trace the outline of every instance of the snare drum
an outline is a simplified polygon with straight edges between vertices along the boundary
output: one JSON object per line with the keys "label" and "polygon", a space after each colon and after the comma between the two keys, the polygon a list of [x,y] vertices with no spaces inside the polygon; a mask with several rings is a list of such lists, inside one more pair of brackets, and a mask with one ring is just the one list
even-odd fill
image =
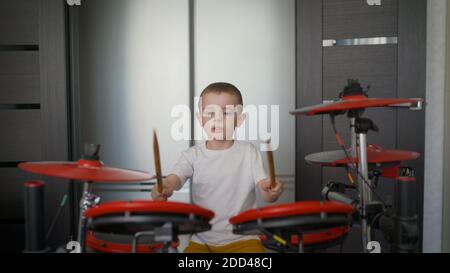
{"label": "snare drum", "polygon": [[[91,252],[102,253],[132,253],[133,250],[132,247],[133,236],[126,235],[110,234],[101,233],[89,231],[87,235],[86,240],[86,245],[87,249]],[[161,252],[164,247],[164,243],[156,243],[146,242],[137,245],[136,252],[139,253],[143,253],[147,254]],[[172,248],[176,248],[179,246],[179,242],[173,242],[171,246]]]}
{"label": "snare drum", "polygon": [[[102,245],[114,246],[115,249],[128,250],[128,246],[106,242],[92,236],[93,232],[108,233],[133,236],[136,251],[147,249],[149,251],[148,245],[140,248],[136,238],[142,234],[146,233],[145,236],[164,238],[164,242],[166,246],[173,243],[177,235],[184,234],[192,234],[206,231],[212,228],[209,222],[215,215],[212,211],[191,204],[175,202],[153,201],[116,201],[102,204],[86,210],[85,215],[87,219],[87,229],[91,232],[91,236],[87,236],[87,243],[98,250],[106,250]],[[156,241],[161,242],[158,238]]]}
{"label": "snare drum", "polygon": [[[316,232],[306,233],[302,235],[303,250],[306,252],[317,251],[329,248],[343,243],[347,235],[350,230],[350,226],[345,226],[341,227],[337,227],[324,230]],[[284,246],[272,238],[266,235],[261,235],[260,238],[266,248],[280,252],[297,252],[300,241],[299,235],[290,235],[290,246]]]}
{"label": "snare drum", "polygon": [[348,228],[351,222],[354,209],[352,206],[340,203],[328,201],[304,201],[288,204],[274,205],[252,210],[246,211],[230,219],[230,223],[233,224],[233,232],[237,234],[252,235],[264,235],[271,238],[281,238],[280,242],[291,242],[297,235],[298,246],[302,252],[304,246],[311,246],[315,244],[325,243],[340,238],[348,232]]}

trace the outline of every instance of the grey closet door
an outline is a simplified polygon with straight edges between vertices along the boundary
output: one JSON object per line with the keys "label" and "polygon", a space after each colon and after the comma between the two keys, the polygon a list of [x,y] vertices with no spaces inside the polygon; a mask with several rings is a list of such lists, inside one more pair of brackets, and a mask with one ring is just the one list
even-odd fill
{"label": "grey closet door", "polygon": [[[53,180],[23,172],[16,167],[18,163],[26,161],[55,160],[68,160],[69,143],[68,132],[68,111],[66,70],[66,1],[52,0],[31,1],[27,0],[0,0],[0,197],[0,251],[19,252],[24,249],[24,216],[23,183],[29,180],[44,180],[46,184],[45,196],[46,230],[54,216],[63,197],[68,192],[68,181]],[[57,227],[50,237],[49,244],[54,247],[69,240],[68,211],[65,207],[57,223]]]}
{"label": "grey closet door", "polygon": [[[363,87],[370,86],[369,97],[425,97],[426,19],[426,1],[420,0],[407,1],[403,0],[381,0],[381,6],[369,6],[366,1],[352,0],[297,0],[297,108],[324,102],[337,97],[350,78],[359,80]],[[297,117],[296,126],[296,200],[320,199],[323,186],[330,181],[346,181],[345,170],[340,168],[321,167],[307,164],[304,159],[307,154],[339,149],[331,125],[329,116]],[[368,132],[368,143],[380,145],[385,148],[410,150],[418,152],[422,155],[421,159],[406,163],[416,169],[417,186],[414,190],[414,204],[422,227],[423,186],[424,165],[423,161],[424,147],[424,111],[408,111],[404,109],[383,109],[367,109],[363,115],[372,119],[381,128],[379,132]],[[398,37],[398,43],[390,44],[336,46],[322,46],[323,40],[335,40],[373,37]],[[395,201],[396,182],[381,178],[377,191],[388,201]],[[353,228],[344,246],[345,251],[362,251],[359,228]],[[336,120],[338,131],[350,147],[349,121],[345,116],[339,116]]]}

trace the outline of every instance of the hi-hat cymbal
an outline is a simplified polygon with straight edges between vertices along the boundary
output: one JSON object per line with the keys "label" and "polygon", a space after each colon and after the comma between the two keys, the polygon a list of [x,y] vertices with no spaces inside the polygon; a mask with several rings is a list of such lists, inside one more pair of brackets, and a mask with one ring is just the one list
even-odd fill
{"label": "hi-hat cymbal", "polygon": [[[390,150],[382,148],[377,145],[367,145],[367,154],[368,164],[378,164],[398,162],[407,161],[417,159],[420,155],[419,153],[411,151],[397,150]],[[346,156],[343,150],[330,151],[312,154],[306,156],[305,159],[308,163],[319,164],[325,166],[342,166],[350,164],[357,164],[359,159],[355,157],[351,157],[352,153],[351,149],[348,149],[348,155],[350,155],[350,159],[346,157]]]}
{"label": "hi-hat cymbal", "polygon": [[101,161],[91,160],[80,160],[76,162],[35,162],[21,163],[18,167],[24,171],[45,176],[74,180],[79,180],[95,182],[132,182],[145,181],[154,178],[150,174],[143,172],[134,170],[105,167]]}
{"label": "hi-hat cymbal", "polygon": [[307,115],[309,116],[323,114],[329,114],[335,112],[343,112],[351,110],[359,110],[368,108],[383,107],[394,106],[406,104],[411,104],[411,105],[420,103],[423,100],[412,98],[369,98],[363,95],[353,95],[344,97],[336,101],[310,106],[294,110],[294,111],[289,112],[293,115]]}

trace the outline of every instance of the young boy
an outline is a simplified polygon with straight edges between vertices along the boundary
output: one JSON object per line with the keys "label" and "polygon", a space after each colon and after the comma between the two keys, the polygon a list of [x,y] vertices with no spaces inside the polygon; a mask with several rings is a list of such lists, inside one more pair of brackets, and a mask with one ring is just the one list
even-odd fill
{"label": "young boy", "polygon": [[241,93],[234,85],[227,83],[212,83],[200,95],[199,110],[197,117],[208,137],[206,142],[190,148],[184,152],[171,173],[163,183],[163,192],[158,192],[157,187],[152,189],[152,198],[156,200],[167,200],[175,190],[179,190],[188,178],[192,179],[192,189],[193,200],[195,204],[215,212],[215,217],[211,220],[212,230],[193,235],[188,246],[184,252],[189,253],[197,252],[243,253],[248,252],[253,253],[264,252],[264,247],[257,236],[246,236],[233,234],[232,226],[229,222],[230,218],[244,211],[255,208],[256,204],[256,197],[255,188],[259,189],[263,199],[268,202],[273,202],[277,200],[283,191],[283,183],[276,178],[276,186],[271,189],[263,165],[261,155],[254,145],[248,142],[232,140],[235,129],[241,125],[246,118],[242,111],[243,102]]}

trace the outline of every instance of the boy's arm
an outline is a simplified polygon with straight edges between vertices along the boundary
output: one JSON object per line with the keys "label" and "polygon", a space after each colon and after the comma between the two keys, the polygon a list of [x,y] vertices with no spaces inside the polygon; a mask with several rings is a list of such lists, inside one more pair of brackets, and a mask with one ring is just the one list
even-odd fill
{"label": "boy's arm", "polygon": [[181,180],[177,175],[173,174],[170,175],[166,177],[163,181],[163,189],[162,193],[158,191],[158,189],[157,184],[153,186],[151,195],[154,200],[166,201],[168,198],[172,196],[174,191],[179,190],[181,189],[182,185]]}
{"label": "boy's arm", "polygon": [[163,179],[163,193],[158,192],[156,185],[153,187],[151,196],[155,200],[160,200],[165,201],[171,196],[172,196],[174,191],[181,189],[186,180],[192,177],[193,173],[193,162],[195,158],[195,150],[191,148],[186,151],[182,153],[179,159],[172,170],[170,175]]}
{"label": "boy's arm", "polygon": [[275,186],[274,188],[270,188],[270,180],[266,178],[258,182],[257,185],[263,199],[267,202],[273,203],[274,202],[278,200],[283,191],[283,182],[277,178],[275,180]]}
{"label": "boy's arm", "polygon": [[170,174],[166,179],[166,183],[175,191],[177,191],[181,189],[182,185],[181,180],[178,176],[174,174]]}

